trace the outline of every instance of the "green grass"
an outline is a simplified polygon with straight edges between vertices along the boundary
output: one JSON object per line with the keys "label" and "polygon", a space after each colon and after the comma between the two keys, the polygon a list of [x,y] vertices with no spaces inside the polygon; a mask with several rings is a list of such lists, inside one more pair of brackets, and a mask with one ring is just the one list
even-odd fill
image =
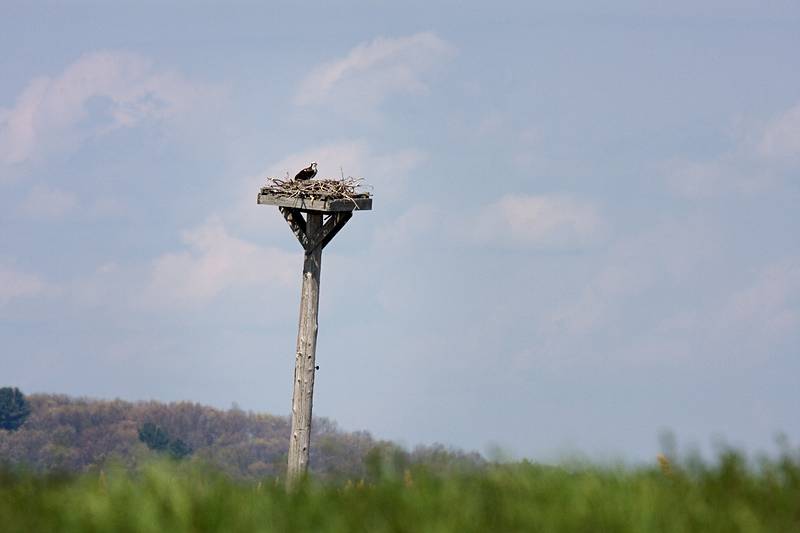
{"label": "green grass", "polygon": [[749,465],[736,453],[723,453],[712,466],[698,462],[634,468],[580,466],[546,467],[523,462],[470,471],[439,473],[413,467],[409,470],[375,469],[373,481],[309,482],[290,494],[273,478],[256,484],[239,482],[191,464],[157,463],[135,472],[117,470],[74,476],[36,476],[6,471],[0,478],[0,529],[5,532],[197,532],[204,531],[237,532],[263,531],[336,532],[501,532],[524,531],[561,532],[800,532],[800,460],[791,454]]}

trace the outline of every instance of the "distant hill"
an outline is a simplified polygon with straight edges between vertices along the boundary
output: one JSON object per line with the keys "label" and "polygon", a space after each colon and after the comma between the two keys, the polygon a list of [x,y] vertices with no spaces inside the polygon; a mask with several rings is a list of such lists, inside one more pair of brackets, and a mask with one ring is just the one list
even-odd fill
{"label": "distant hill", "polygon": [[[189,402],[174,403],[111,401],[67,397],[63,395],[35,394],[28,396],[32,414],[20,429],[15,432],[0,430],[0,463],[23,465],[37,472],[60,471],[86,471],[114,462],[133,468],[160,455],[140,441],[139,430],[148,423],[158,426],[172,439],[181,439],[193,452],[186,460],[209,463],[235,477],[255,479],[270,476],[282,476],[285,471],[290,429],[288,417],[246,412],[236,408],[225,411]],[[388,441],[375,440],[368,432],[346,432],[338,429],[335,423],[325,418],[314,418],[310,467],[315,476],[361,478],[369,474],[370,463],[389,461],[397,465],[425,462],[436,468],[448,468],[454,465],[470,467],[481,466],[484,461],[478,453],[466,453],[437,445],[417,448],[409,452]]]}

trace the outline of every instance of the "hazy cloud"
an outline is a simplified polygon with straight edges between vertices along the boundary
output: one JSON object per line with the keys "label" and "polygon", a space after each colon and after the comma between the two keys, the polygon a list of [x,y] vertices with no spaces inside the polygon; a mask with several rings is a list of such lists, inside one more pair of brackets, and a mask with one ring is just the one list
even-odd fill
{"label": "hazy cloud", "polygon": [[747,154],[739,152],[721,156],[715,159],[703,161],[678,161],[672,162],[667,165],[668,182],[671,189],[682,196],[695,199],[706,198],[729,193],[747,194],[763,190],[775,182],[777,178],[775,171],[763,162],[752,158]]}
{"label": "hazy cloud", "polygon": [[199,103],[216,92],[211,87],[191,82],[175,72],[156,69],[150,60],[135,54],[120,52],[97,52],[83,56],[55,77],[43,76],[30,81],[11,109],[0,109],[0,163],[12,164],[24,162],[50,150],[74,147],[89,138],[103,135],[120,128],[132,127],[144,121],[167,119],[199,108]]}
{"label": "hazy cloud", "polygon": [[480,242],[497,242],[509,245],[519,245],[536,247],[547,246],[569,247],[586,245],[595,242],[606,233],[606,223],[592,202],[561,195],[507,195],[482,208],[474,225],[475,231],[473,237]]}
{"label": "hazy cloud", "polygon": [[19,206],[19,214],[33,218],[58,218],[74,210],[78,204],[77,196],[73,193],[44,185],[35,185],[23,200]]}
{"label": "hazy cloud", "polygon": [[47,288],[46,283],[38,277],[34,275],[19,271],[11,266],[0,264],[0,306],[4,306],[13,300],[41,295]]}
{"label": "hazy cloud", "polygon": [[707,358],[723,358],[732,364],[737,360],[747,365],[757,360],[769,358],[779,346],[798,342],[800,328],[800,263],[796,258],[764,266],[752,275],[749,281],[737,287],[731,287],[720,296],[704,305],[698,301],[663,319],[656,329],[648,333],[650,350],[665,357],[694,356],[702,355]]}
{"label": "hazy cloud", "polygon": [[379,104],[391,93],[422,93],[428,89],[423,76],[454,53],[454,47],[433,33],[424,32],[401,38],[380,38],[357,45],[345,57],[325,63],[315,68],[301,83],[294,101],[299,105],[317,104],[339,96],[357,97],[361,105],[369,107]]}
{"label": "hazy cloud", "polygon": [[551,312],[545,327],[553,337],[575,338],[622,326],[632,310],[644,305],[642,299],[644,294],[674,291],[675,287],[690,283],[694,275],[718,253],[718,239],[700,218],[695,217],[682,220],[670,220],[637,234],[618,240],[602,255],[595,259],[596,265],[591,276],[582,285],[577,285],[574,298],[566,298]]}
{"label": "hazy cloud", "polygon": [[160,305],[197,306],[208,302],[224,291],[237,288],[267,286],[288,286],[296,283],[297,265],[297,254],[291,254],[278,249],[261,247],[231,235],[220,219],[214,217],[202,225],[183,234],[184,250],[162,255],[153,262],[146,296],[149,301]]}
{"label": "hazy cloud", "polygon": [[400,249],[408,249],[418,244],[417,240],[434,228],[437,233],[446,228],[437,227],[437,223],[442,220],[443,214],[442,210],[433,205],[423,203],[414,205],[400,215],[389,222],[375,229],[374,238],[375,245],[383,249],[389,249],[395,252]]}
{"label": "hazy cloud", "polygon": [[797,104],[774,119],[765,127],[757,148],[759,155],[770,158],[795,158],[800,156],[800,104]]}
{"label": "hazy cloud", "polygon": [[796,170],[800,159],[800,105],[796,105],[780,114],[764,126],[752,128],[744,134],[730,151],[705,160],[681,160],[671,162],[665,165],[667,180],[670,187],[680,195],[695,199],[714,196],[731,192],[746,194],[764,190],[785,178],[787,174]]}
{"label": "hazy cloud", "polygon": [[794,260],[770,265],[762,269],[751,284],[733,293],[720,316],[721,323],[727,330],[726,335],[743,328],[760,333],[771,338],[777,335],[800,330],[800,261]]}

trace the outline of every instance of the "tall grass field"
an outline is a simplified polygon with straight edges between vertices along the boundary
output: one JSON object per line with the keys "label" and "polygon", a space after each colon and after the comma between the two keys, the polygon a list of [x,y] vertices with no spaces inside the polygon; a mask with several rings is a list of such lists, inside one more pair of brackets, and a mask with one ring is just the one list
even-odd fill
{"label": "tall grass field", "polygon": [[778,533],[800,531],[800,456],[788,451],[776,458],[748,461],[735,452],[723,452],[712,464],[696,460],[673,461],[662,456],[650,466],[620,467],[581,465],[552,467],[528,463],[498,464],[479,469],[435,472],[421,467],[399,468],[375,467],[369,479],[316,482],[312,477],[294,491],[285,490],[281,479],[268,478],[255,482],[238,481],[189,462],[159,462],[134,471],[110,468],[80,475],[37,475],[6,469],[0,478],[0,532],[292,532],[677,532],[763,532]]}

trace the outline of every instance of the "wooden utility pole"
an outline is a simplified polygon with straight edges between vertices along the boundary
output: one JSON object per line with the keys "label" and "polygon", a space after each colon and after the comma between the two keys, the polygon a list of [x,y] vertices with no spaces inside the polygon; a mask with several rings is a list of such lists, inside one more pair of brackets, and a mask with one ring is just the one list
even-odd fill
{"label": "wooden utility pole", "polygon": [[295,356],[295,365],[293,385],[292,418],[288,458],[287,485],[290,489],[307,471],[309,459],[314,380],[316,368],[315,360],[318,326],[318,314],[322,250],[344,226],[351,217],[354,210],[372,210],[372,198],[318,200],[285,197],[265,192],[258,195],[258,204],[277,206],[305,251],[304,260],[298,332]]}

